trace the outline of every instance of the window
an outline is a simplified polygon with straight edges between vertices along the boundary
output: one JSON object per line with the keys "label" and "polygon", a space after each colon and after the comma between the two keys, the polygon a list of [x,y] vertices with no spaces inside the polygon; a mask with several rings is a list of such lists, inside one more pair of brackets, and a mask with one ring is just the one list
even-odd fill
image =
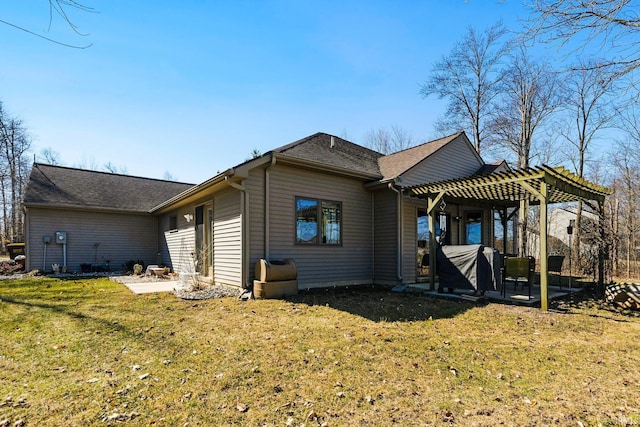
{"label": "window", "polygon": [[177,216],[175,215],[171,215],[169,218],[169,231],[172,231],[177,230]]}
{"label": "window", "polygon": [[339,245],[342,243],[341,234],[341,203],[339,202],[314,199],[300,197],[296,197],[296,244],[307,245]]}
{"label": "window", "polygon": [[482,212],[466,212],[466,221],[465,225],[466,229],[466,244],[482,244]]}
{"label": "window", "polygon": [[[451,244],[451,215],[448,213],[438,213],[436,216],[435,229],[436,227],[436,240],[441,244]],[[418,209],[417,218],[417,233],[418,247],[423,248],[428,248],[429,244],[429,226],[428,228],[429,217],[425,209]]]}
{"label": "window", "polygon": [[337,202],[321,201],[322,215],[322,243],[329,245],[337,245],[341,244],[341,204]]}

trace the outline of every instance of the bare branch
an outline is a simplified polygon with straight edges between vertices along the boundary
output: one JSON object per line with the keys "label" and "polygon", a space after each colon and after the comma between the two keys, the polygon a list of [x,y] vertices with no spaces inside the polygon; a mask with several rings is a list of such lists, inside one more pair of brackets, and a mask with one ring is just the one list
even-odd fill
{"label": "bare branch", "polygon": [[526,36],[529,40],[535,40],[558,45],[567,55],[582,51],[590,47],[603,57],[602,61],[590,65],[592,69],[599,68],[606,69],[612,79],[618,79],[628,75],[640,67],[640,6],[637,1],[629,0],[535,0],[532,5],[533,14],[527,29]]}
{"label": "bare branch", "polygon": [[[49,20],[48,31],[50,31],[55,14],[59,16],[73,32],[81,36],[88,36],[88,33],[81,33],[77,25],[71,19],[67,10],[69,8],[77,9],[83,12],[97,13],[94,9],[74,0],[49,0]],[[65,43],[60,41],[37,33],[22,26],[0,19],[0,23],[1,23],[29,34],[55,44],[75,49],[86,49],[92,46],[92,42],[86,45],[76,45]]]}

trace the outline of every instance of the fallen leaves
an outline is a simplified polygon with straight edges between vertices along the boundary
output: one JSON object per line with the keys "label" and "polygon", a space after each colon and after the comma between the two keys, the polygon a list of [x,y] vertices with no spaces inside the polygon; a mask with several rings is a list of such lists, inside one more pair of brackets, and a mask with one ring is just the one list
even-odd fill
{"label": "fallen leaves", "polygon": [[109,415],[105,414],[101,417],[103,422],[118,421],[123,422],[130,421],[140,416],[140,414],[134,411],[127,413],[128,412],[120,413],[115,412]]}
{"label": "fallen leaves", "polygon": [[26,398],[22,397],[14,400],[11,396],[7,396],[4,401],[0,401],[0,408],[5,407],[17,408],[22,407],[28,407],[27,403]]}

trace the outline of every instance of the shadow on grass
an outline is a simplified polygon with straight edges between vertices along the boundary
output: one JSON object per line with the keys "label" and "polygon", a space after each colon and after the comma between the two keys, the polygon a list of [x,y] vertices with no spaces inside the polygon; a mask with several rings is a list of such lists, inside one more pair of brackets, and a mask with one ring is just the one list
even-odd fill
{"label": "shadow on grass", "polygon": [[[60,279],[36,278],[30,278],[16,281],[12,283],[3,283],[4,286],[0,287],[0,303],[11,304],[21,306],[27,309],[38,309],[74,319],[86,325],[93,323],[97,328],[120,332],[129,335],[136,335],[119,322],[90,315],[81,311],[81,302],[86,299],[92,289],[90,285],[69,287],[61,287]],[[29,315],[28,310],[24,315]]]}
{"label": "shadow on grass", "polygon": [[[608,301],[603,297],[603,290],[594,283],[584,283],[582,292],[572,293],[560,298],[556,299],[550,302],[550,309],[568,314],[582,314],[594,317],[605,318],[621,322],[628,322],[625,318],[613,317],[617,315],[629,318],[640,319],[640,311],[627,308]],[[607,316],[608,312],[612,316]]]}
{"label": "shadow on grass", "polygon": [[353,314],[377,322],[404,322],[446,318],[452,318],[478,305],[467,301],[457,301],[437,299],[426,296],[421,293],[404,293],[393,292],[388,288],[369,286],[352,287],[321,289],[315,289],[304,291],[297,295],[287,298],[290,302],[298,304],[306,304],[310,306],[325,306]]}
{"label": "shadow on grass", "polygon": [[91,322],[99,325],[99,328],[103,328],[128,334],[132,334],[130,330],[119,323],[87,315],[72,309],[72,308],[68,303],[59,305],[20,300],[10,297],[4,296],[0,296],[0,302],[18,305],[28,308],[33,308],[45,310],[53,312],[57,314],[68,316],[81,322]]}

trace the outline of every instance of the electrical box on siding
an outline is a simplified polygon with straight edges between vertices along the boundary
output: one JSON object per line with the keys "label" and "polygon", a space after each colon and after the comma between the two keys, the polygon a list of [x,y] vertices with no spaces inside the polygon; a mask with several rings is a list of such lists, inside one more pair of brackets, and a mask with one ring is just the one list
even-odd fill
{"label": "electrical box on siding", "polygon": [[65,232],[56,232],[56,243],[59,244],[66,244],[67,242],[67,233]]}

